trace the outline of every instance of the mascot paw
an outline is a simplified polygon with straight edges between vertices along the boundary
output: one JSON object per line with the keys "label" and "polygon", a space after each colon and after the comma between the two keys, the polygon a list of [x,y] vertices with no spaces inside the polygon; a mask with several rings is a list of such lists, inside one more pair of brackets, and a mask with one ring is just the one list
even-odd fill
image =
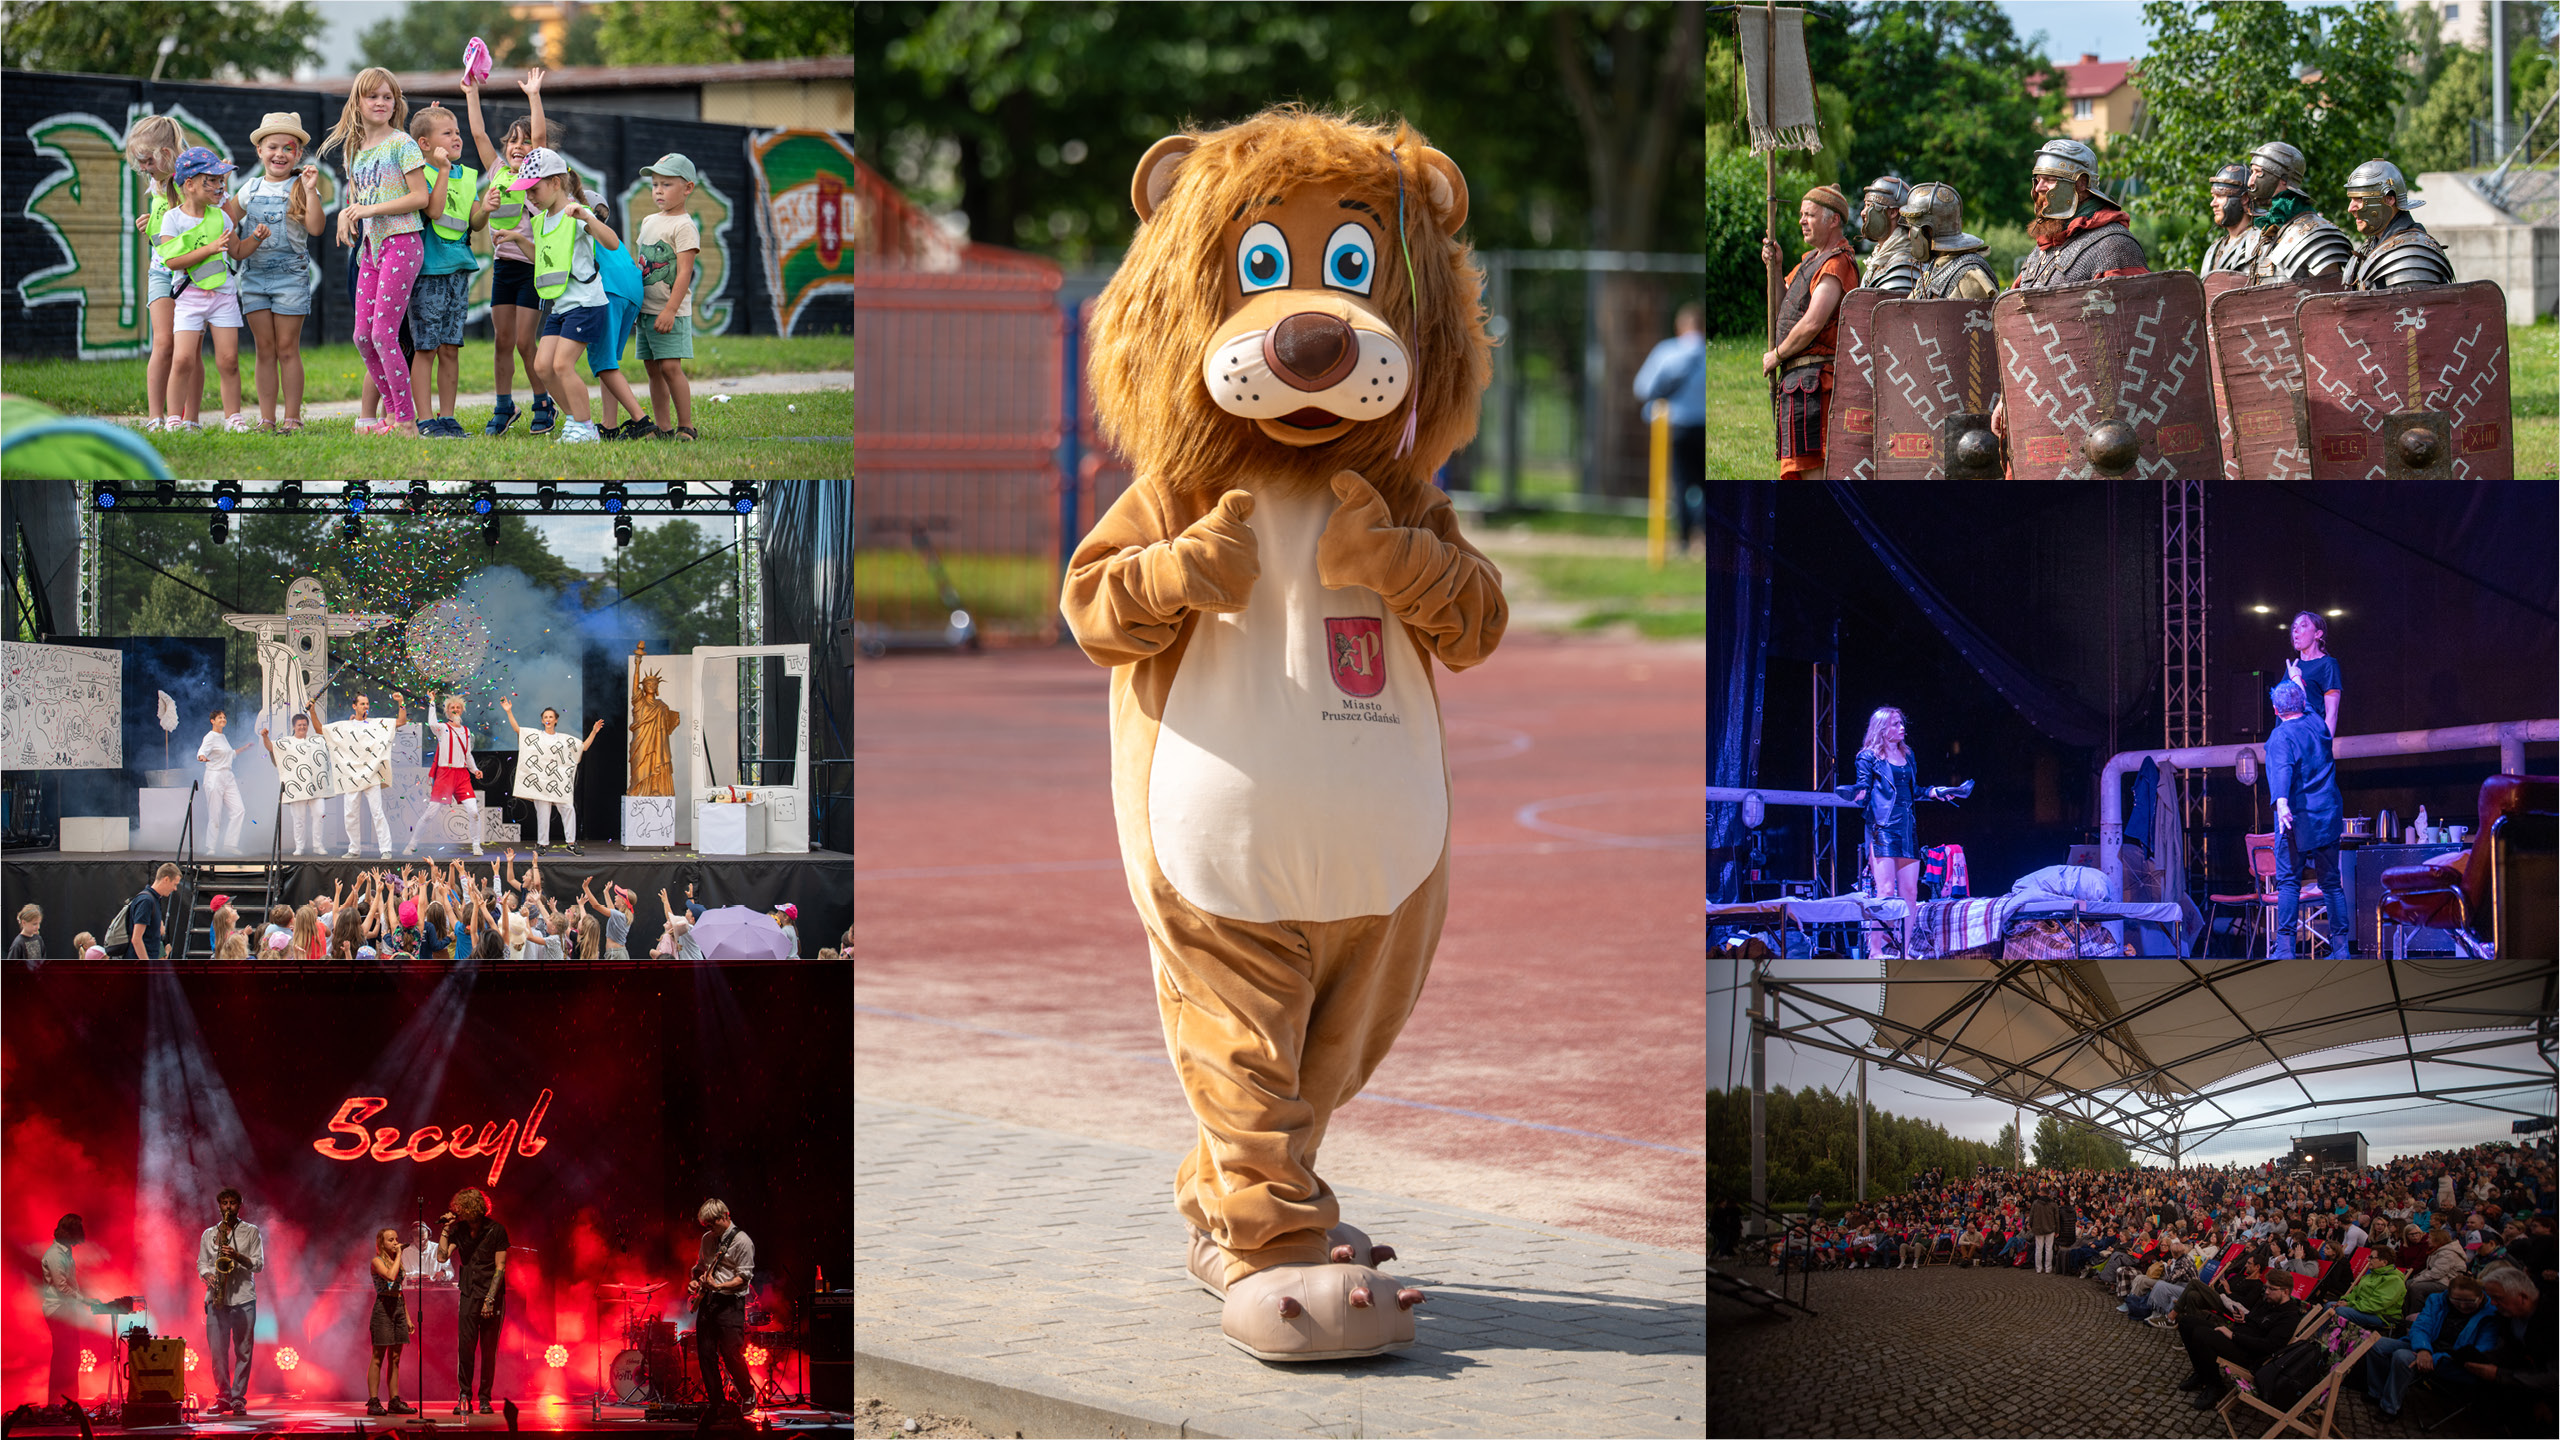
{"label": "mascot paw", "polygon": [[1331,482],[1339,503],[1319,539],[1318,565],[1320,581],[1329,589],[1363,586],[1384,592],[1394,587],[1392,577],[1400,568],[1411,534],[1395,524],[1384,499],[1364,477],[1349,470],[1338,473]]}
{"label": "mascot paw", "polygon": [[1244,610],[1260,571],[1256,536],[1247,522],[1254,508],[1254,496],[1245,490],[1226,491],[1214,508],[1184,531],[1174,544],[1183,566],[1183,600],[1193,608],[1214,613],[1229,613]]}
{"label": "mascot paw", "polygon": [[1372,1244],[1369,1237],[1357,1228],[1346,1223],[1334,1226],[1328,1233],[1329,1258],[1336,1264],[1381,1265],[1396,1258],[1396,1251],[1390,1246]]}
{"label": "mascot paw", "polygon": [[1221,1329],[1231,1344],[1260,1359],[1275,1362],[1325,1361],[1373,1355],[1410,1346],[1416,1337],[1412,1310],[1425,1299],[1420,1289],[1398,1288],[1391,1278],[1365,1265],[1282,1265],[1241,1278],[1228,1288]]}

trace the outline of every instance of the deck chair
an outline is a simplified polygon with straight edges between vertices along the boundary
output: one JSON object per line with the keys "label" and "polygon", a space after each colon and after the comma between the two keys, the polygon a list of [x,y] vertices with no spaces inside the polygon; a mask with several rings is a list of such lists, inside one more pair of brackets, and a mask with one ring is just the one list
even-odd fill
{"label": "deck chair", "polygon": [[2334,1262],[2317,1262],[2316,1272],[2310,1276],[2295,1274],[2292,1280],[2292,1291],[2295,1299],[2307,1301],[2326,1277]]}
{"label": "deck chair", "polygon": [[2210,1290],[2221,1293],[2228,1293],[2226,1283],[2231,1274],[2235,1263],[2245,1247],[2241,1242],[2233,1242],[2222,1254],[2216,1263],[2214,1275],[2208,1286]]}
{"label": "deck chair", "polygon": [[[2340,1386],[2351,1367],[2361,1362],[2377,1338],[2357,1325],[2322,1315],[2331,1322],[2321,1337],[2331,1353],[2331,1362],[2322,1378],[2288,1410],[2280,1411],[2254,1394],[2254,1375],[2224,1357],[2215,1360],[2231,1386],[2217,1410],[2234,1440],[2239,1440],[2234,1415],[2243,1404],[2274,1420],[2260,1440],[2272,1440],[2290,1430],[2315,1440],[2329,1440]],[[2306,1421],[2317,1416],[2318,1427],[2315,1431]]]}

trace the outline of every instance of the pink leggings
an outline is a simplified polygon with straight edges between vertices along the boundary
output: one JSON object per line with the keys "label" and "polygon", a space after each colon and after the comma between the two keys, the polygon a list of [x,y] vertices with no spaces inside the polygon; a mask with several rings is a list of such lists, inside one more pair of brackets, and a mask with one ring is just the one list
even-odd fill
{"label": "pink leggings", "polygon": [[423,239],[417,232],[408,232],[365,247],[359,254],[354,320],[355,344],[380,396],[385,419],[404,426],[415,424],[407,357],[399,347],[399,333],[423,259]]}

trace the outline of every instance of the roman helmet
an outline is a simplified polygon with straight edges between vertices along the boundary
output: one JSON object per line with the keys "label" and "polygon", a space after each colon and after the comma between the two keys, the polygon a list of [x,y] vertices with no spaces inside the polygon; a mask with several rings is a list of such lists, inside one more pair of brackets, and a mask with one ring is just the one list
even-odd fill
{"label": "roman helmet", "polygon": [[2386,195],[2403,211],[2423,206],[2425,202],[2412,197],[2402,172],[2391,162],[2377,159],[2365,162],[2352,171],[2345,183],[2345,192],[2352,199]]}
{"label": "roman helmet", "polygon": [[2039,177],[2054,177],[2059,182],[2034,218],[2067,219],[2077,212],[2078,198],[2074,181],[2085,178],[2091,182],[2090,196],[2112,207],[2116,202],[2095,189],[2097,156],[2089,146],[2077,140],[2062,138],[2048,141],[2035,152],[2032,174]]}
{"label": "roman helmet", "polygon": [[2250,174],[2249,168],[2246,164],[2235,163],[2225,165],[2216,171],[2209,181],[2209,189],[2212,196],[2211,211],[2215,225],[2222,227],[2238,223],[2236,218],[2226,221],[2223,216],[2223,203],[2227,200],[2238,200],[2242,214],[2246,213]]}
{"label": "roman helmet", "polygon": [[2281,141],[2263,144],[2251,153],[2252,175],[2248,195],[2253,207],[2261,209],[2285,190],[2302,189],[2307,173],[2307,163],[2301,150]]}
{"label": "roman helmet", "polygon": [[1952,185],[1941,182],[1926,182],[1912,189],[1901,208],[1902,221],[1916,230],[1926,230],[1931,238],[1933,250],[1944,249],[1963,233],[1960,194]]}
{"label": "roman helmet", "polygon": [[1865,189],[1860,219],[1860,233],[1871,242],[1884,240],[1892,231],[1894,213],[1903,206],[1909,193],[1909,186],[1897,177],[1886,175],[1873,179]]}

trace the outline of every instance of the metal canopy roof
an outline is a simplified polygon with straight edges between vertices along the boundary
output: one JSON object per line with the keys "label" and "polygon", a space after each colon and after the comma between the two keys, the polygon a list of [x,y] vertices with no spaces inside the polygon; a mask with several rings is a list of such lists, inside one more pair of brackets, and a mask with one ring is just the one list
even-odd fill
{"label": "metal canopy roof", "polygon": [[[2560,972],[2547,960],[2064,960],[1883,961],[1874,1009],[1847,1003],[1834,993],[1842,982],[1762,979],[1779,1007],[1770,1037],[1837,1051],[2048,1113],[2101,1125],[2137,1147],[2170,1153],[2243,1120],[2324,1106],[2417,1096],[2520,1115],[2538,1113],[2456,1097],[2551,1083]],[[2303,1076],[2387,1066],[2397,1087],[2378,1094],[2314,1097]],[[2428,1088],[2417,1075],[2419,1062],[2480,1070],[2487,1084]],[[2480,1052],[2517,1046],[2519,1030],[2532,1032],[2541,1063],[2534,1070],[2493,1063]],[[2292,1062],[2345,1044],[2398,1040],[2391,1052],[2305,1066]],[[2221,1103],[2242,1092],[2289,1083],[2289,1090],[2232,1108]],[[2220,1114],[2189,1127],[2186,1113],[2201,1106]],[[2251,1071],[2264,1072],[2216,1091],[2216,1084]],[[2456,1041],[2457,1032],[2485,1032],[2496,1038]],[[2268,1104],[2298,1091],[2302,1103]]]}

